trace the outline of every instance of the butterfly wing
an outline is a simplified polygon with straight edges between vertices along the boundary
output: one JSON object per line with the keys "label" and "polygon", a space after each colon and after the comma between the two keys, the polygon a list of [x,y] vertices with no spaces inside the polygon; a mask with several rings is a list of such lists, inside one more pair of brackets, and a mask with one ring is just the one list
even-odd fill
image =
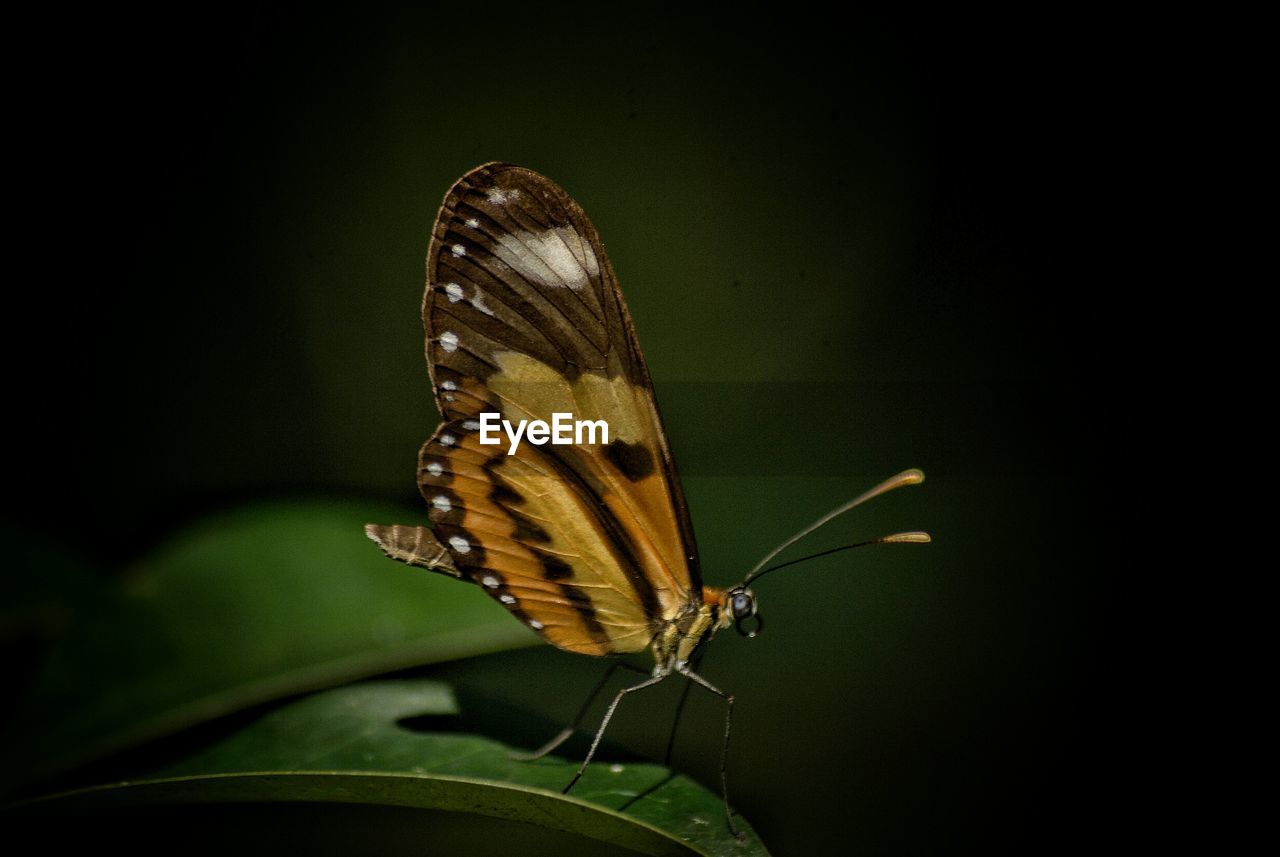
{"label": "butterfly wing", "polygon": [[[446,420],[422,449],[418,480],[439,540],[454,565],[435,569],[475,581],[553,644],[572,651],[594,654],[642,650],[657,629],[701,602],[702,586],[689,514],[633,326],[599,236],[581,208],[556,184],[529,169],[491,163],[467,173],[447,194],[433,230],[423,308],[427,358],[438,408]],[[478,443],[481,413],[495,413],[514,424],[523,419],[552,423],[556,413],[608,424],[609,441],[537,446],[524,440],[510,456],[507,443],[491,446]]]}

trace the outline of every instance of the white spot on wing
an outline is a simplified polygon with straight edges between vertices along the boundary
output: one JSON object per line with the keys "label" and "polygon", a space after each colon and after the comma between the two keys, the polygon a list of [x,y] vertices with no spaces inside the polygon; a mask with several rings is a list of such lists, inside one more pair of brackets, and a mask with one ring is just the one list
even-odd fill
{"label": "white spot on wing", "polygon": [[440,511],[447,512],[451,511],[452,507],[451,503],[448,497],[444,495],[438,495],[432,498],[432,506]]}
{"label": "white spot on wing", "polygon": [[462,423],[463,428],[470,431],[477,431],[481,428],[479,421],[473,420],[467,420]]}
{"label": "white spot on wing", "polygon": [[443,380],[440,385],[443,390],[447,390],[452,391],[457,389],[456,381],[448,380]]}
{"label": "white spot on wing", "polygon": [[444,289],[451,303],[455,303],[459,301],[465,296],[462,288],[459,284],[451,282],[445,285]]}
{"label": "white spot on wing", "polygon": [[478,220],[474,218],[470,218],[465,221],[466,226],[470,228],[474,229],[478,228]]}
{"label": "white spot on wing", "polygon": [[[536,233],[520,230],[513,234],[502,233],[493,251],[507,263],[523,274],[552,287],[567,287],[579,292],[589,284],[590,277],[599,273],[598,263],[590,249],[569,227],[559,227]],[[566,238],[585,255],[581,260],[575,254]]]}
{"label": "white spot on wing", "polygon": [[439,340],[442,348],[447,352],[453,352],[457,349],[459,340],[457,334],[451,331],[446,331],[440,335]]}
{"label": "white spot on wing", "polygon": [[466,247],[460,243],[455,243],[451,248],[451,252],[454,257],[461,257],[466,255]]}
{"label": "white spot on wing", "polygon": [[449,537],[449,542],[453,549],[459,553],[465,554],[470,552],[471,547],[468,541],[464,538],[457,535]]}
{"label": "white spot on wing", "polygon": [[442,445],[447,447],[452,446],[456,443],[456,439],[452,434],[445,433],[440,436],[439,441]]}
{"label": "white spot on wing", "polygon": [[488,588],[496,588],[499,584],[499,580],[492,575],[487,575],[482,578],[482,584]]}
{"label": "white spot on wing", "polygon": [[504,604],[511,605],[516,603],[516,598],[508,594],[505,593],[499,596],[499,600]]}
{"label": "white spot on wing", "polygon": [[522,196],[521,191],[517,188],[506,188],[492,187],[487,192],[487,196],[488,200],[491,204],[500,205],[504,204],[510,200],[517,200]]}
{"label": "white spot on wing", "polygon": [[429,474],[433,476],[441,476],[443,473],[443,466],[438,462],[433,461],[427,463],[426,468]]}
{"label": "white spot on wing", "polygon": [[583,265],[589,276],[598,277],[600,273],[599,262],[589,242],[585,240],[578,232],[571,227],[558,227],[556,231],[571,250],[578,261]]}
{"label": "white spot on wing", "polygon": [[529,621],[529,626],[536,630],[542,630],[544,627],[543,623],[535,619]]}

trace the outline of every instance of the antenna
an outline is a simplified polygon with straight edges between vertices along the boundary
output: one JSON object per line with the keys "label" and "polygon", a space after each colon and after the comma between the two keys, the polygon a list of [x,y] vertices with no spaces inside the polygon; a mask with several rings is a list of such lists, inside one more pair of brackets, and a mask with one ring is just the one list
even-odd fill
{"label": "antenna", "polygon": [[[917,469],[909,469],[883,482],[866,492],[831,511],[783,542],[757,563],[748,574],[740,587],[744,587],[766,572],[804,561],[800,559],[767,569],[763,568],[781,552],[839,516],[869,500],[900,487],[919,484],[924,481],[924,473]],[[810,559],[839,551],[872,544],[893,543],[926,543],[931,540],[926,532],[906,532],[887,536],[818,553],[803,559]]]}
{"label": "antenna", "polygon": [[930,534],[923,532],[915,531],[895,534],[861,542],[842,546],[826,550],[797,559],[788,561],[765,569],[748,578],[742,585],[744,586],[754,579],[758,579],[769,572],[850,549],[878,544],[922,544],[931,542]]}

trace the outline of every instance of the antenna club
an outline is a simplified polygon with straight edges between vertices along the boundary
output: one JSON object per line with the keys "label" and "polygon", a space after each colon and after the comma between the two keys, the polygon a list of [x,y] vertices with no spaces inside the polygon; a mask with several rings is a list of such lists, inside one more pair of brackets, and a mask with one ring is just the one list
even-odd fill
{"label": "antenna club", "polygon": [[895,534],[889,536],[883,537],[878,541],[885,543],[903,543],[926,544],[932,541],[930,534],[920,531],[914,531]]}

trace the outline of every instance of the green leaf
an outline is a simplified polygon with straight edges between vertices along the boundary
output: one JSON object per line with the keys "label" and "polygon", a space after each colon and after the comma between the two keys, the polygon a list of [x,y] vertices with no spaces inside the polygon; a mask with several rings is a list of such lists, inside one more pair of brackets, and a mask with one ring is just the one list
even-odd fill
{"label": "green leaf", "polygon": [[727,830],[721,798],[688,779],[653,764],[593,764],[569,797],[559,793],[578,763],[551,757],[532,762],[512,761],[507,745],[481,736],[418,729],[424,715],[446,718],[458,711],[447,685],[425,680],[370,682],[323,692],[286,705],[188,759],[142,778],[43,798],[17,807],[17,814],[62,813],[95,809],[201,803],[324,802],[388,805],[473,814],[523,822],[570,832],[646,854],[761,855],[768,853],[743,819],[735,818],[743,837],[735,838]]}
{"label": "green leaf", "polygon": [[52,652],[0,739],[0,792],[251,705],[392,670],[537,643],[536,637],[472,587],[388,560],[363,536],[362,525],[371,521],[390,523],[412,517],[401,509],[332,503],[261,504],[211,518],[182,532],[122,577],[122,583],[87,604]]}

